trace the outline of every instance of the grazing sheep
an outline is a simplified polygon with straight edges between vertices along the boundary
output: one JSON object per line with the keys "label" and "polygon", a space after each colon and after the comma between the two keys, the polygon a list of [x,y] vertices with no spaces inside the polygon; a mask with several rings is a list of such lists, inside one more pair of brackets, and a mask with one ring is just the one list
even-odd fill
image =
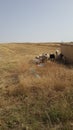
{"label": "grazing sheep", "polygon": [[46,61],[46,57],[43,55],[39,57],[41,63],[44,63]]}
{"label": "grazing sheep", "polygon": [[67,63],[67,59],[61,52],[59,55],[58,61],[61,61],[62,63],[67,64],[68,62]]}
{"label": "grazing sheep", "polygon": [[56,55],[59,55],[60,53],[59,49],[58,51],[57,49],[55,52]]}
{"label": "grazing sheep", "polygon": [[46,53],[44,54],[45,53],[41,54],[40,55],[35,57],[34,62],[35,63],[37,64],[44,63],[48,60],[50,56],[48,56],[50,55]]}
{"label": "grazing sheep", "polygon": [[55,51],[56,55],[59,55],[61,53],[59,52],[61,51],[57,50]]}
{"label": "grazing sheep", "polygon": [[46,53],[45,55],[44,53],[44,55],[47,60],[49,60],[50,56],[50,55]]}
{"label": "grazing sheep", "polygon": [[61,60],[62,58],[63,60],[64,55],[61,53],[59,55]]}
{"label": "grazing sheep", "polygon": [[55,60],[55,54],[51,53],[53,54],[50,54],[50,60]]}
{"label": "grazing sheep", "polygon": [[33,59],[33,63],[40,64],[40,59],[38,57],[35,57],[34,61]]}
{"label": "grazing sheep", "polygon": [[45,57],[42,53],[41,55],[35,57],[34,62],[35,63],[37,64],[44,63],[46,58]]}
{"label": "grazing sheep", "polygon": [[56,55],[56,60],[58,61],[62,61],[64,56],[63,55],[61,52],[60,54]]}

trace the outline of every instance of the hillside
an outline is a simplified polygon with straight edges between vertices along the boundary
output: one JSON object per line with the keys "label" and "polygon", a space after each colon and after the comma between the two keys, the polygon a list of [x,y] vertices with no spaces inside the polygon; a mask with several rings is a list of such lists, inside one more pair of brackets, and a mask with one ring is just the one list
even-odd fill
{"label": "hillside", "polygon": [[73,130],[73,67],[71,66],[66,66],[62,64],[59,64],[55,62],[49,61],[43,66],[38,66],[34,64],[33,65],[32,59],[33,61],[34,57],[42,53],[46,53],[55,52],[56,48],[60,50],[60,45],[56,44],[50,44],[46,43],[48,44],[0,44],[0,130]]}

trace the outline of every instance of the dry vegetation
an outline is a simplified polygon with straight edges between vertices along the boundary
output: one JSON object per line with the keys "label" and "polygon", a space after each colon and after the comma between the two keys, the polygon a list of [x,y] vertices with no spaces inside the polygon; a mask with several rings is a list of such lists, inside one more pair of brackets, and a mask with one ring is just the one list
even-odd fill
{"label": "dry vegetation", "polygon": [[45,44],[4,44],[0,45],[0,130],[73,130],[73,69],[71,66],[67,66],[53,62],[48,61],[43,67],[38,66],[32,63],[32,59],[37,55],[41,53],[46,52],[48,53],[53,52],[57,49],[60,49],[60,45],[52,44],[53,45]]}

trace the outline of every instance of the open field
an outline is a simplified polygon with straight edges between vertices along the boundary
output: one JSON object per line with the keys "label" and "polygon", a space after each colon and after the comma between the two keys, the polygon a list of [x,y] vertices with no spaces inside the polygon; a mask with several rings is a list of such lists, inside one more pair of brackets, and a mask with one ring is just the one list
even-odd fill
{"label": "open field", "polygon": [[42,67],[36,65],[32,63],[32,59],[36,56],[42,53],[46,53],[55,52],[56,48],[60,50],[60,45],[58,44],[0,44],[0,130],[73,130],[73,67],[64,65],[49,61]]}

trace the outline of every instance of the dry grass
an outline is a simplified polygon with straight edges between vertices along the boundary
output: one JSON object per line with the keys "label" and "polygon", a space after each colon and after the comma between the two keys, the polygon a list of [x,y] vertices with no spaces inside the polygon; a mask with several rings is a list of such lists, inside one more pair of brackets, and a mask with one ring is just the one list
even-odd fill
{"label": "dry grass", "polygon": [[48,61],[43,67],[40,67],[36,65],[31,62],[34,57],[38,54],[45,52],[49,53],[52,51],[53,53],[56,49],[60,49],[60,45],[36,44],[2,44],[4,45],[0,45],[0,62],[1,60],[0,69],[0,129],[3,130],[32,130],[38,130],[36,129],[45,130],[49,129],[52,130],[72,130],[73,128],[73,68],[71,67],[64,66],[64,65],[53,62]]}

